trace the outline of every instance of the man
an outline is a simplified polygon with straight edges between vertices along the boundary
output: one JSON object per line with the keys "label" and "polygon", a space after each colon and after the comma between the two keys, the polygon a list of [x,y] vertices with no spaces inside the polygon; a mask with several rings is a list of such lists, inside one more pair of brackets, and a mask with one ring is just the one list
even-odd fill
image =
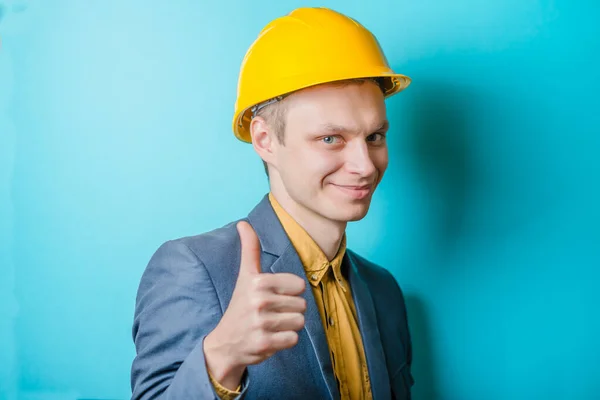
{"label": "man", "polygon": [[268,24],[246,54],[240,73],[233,131],[237,138],[251,144],[265,164],[271,190],[246,218],[200,235],[166,242],[154,253],[140,282],[133,331],[137,354],[132,367],[132,399],[409,399],[413,382],[411,371],[412,349],[403,295],[392,274],[346,248],[346,223],[362,219],[368,211],[372,196],[388,165],[386,98],[407,87],[411,79],[392,72],[374,36],[359,23],[332,10],[321,8],[301,8]]}

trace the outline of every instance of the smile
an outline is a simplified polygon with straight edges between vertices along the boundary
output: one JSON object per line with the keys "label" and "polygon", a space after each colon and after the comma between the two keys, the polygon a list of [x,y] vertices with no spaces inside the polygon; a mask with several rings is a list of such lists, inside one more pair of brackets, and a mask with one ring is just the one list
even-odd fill
{"label": "smile", "polygon": [[363,199],[367,197],[371,193],[372,189],[372,185],[356,186],[344,186],[332,184],[335,187],[348,196],[354,199]]}

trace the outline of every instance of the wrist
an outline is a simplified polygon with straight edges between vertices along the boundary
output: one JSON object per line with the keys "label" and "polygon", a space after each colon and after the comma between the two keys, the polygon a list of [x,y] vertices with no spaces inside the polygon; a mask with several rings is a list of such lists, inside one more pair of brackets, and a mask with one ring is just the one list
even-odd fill
{"label": "wrist", "polygon": [[211,333],[204,338],[203,348],[206,364],[209,374],[222,386],[230,390],[234,390],[240,385],[246,366],[236,361],[237,357],[234,357],[233,352],[221,343],[213,339],[217,336]]}

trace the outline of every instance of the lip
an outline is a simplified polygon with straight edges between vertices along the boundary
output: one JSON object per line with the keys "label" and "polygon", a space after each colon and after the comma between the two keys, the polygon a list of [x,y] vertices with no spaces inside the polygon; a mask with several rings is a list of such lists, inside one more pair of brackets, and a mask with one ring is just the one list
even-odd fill
{"label": "lip", "polygon": [[355,186],[339,185],[332,184],[342,192],[348,196],[354,199],[358,199],[358,200],[366,198],[370,194],[372,190],[372,185]]}

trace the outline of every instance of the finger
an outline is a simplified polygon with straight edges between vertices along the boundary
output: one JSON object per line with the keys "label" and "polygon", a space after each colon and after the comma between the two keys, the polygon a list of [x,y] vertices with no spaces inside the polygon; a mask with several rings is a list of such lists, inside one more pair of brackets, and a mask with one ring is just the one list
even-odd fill
{"label": "finger", "polygon": [[261,249],[259,240],[252,226],[247,221],[240,221],[236,226],[240,237],[241,245],[241,255],[240,268],[238,280],[240,276],[253,276],[258,274],[261,272],[260,259],[260,255]]}
{"label": "finger", "polygon": [[268,297],[265,305],[264,311],[268,312],[272,312],[279,313],[283,312],[304,313],[306,309],[307,304],[305,299],[301,297],[297,296],[283,295],[275,294]]}
{"label": "finger", "polygon": [[264,316],[261,321],[261,328],[265,331],[270,332],[293,331],[298,331],[303,329],[305,320],[303,313],[272,313],[267,316]]}
{"label": "finger", "polygon": [[262,274],[259,279],[254,280],[259,290],[271,292],[282,295],[295,296],[302,294],[304,292],[306,285],[304,279],[296,275],[289,273],[277,273],[273,274]]}
{"label": "finger", "polygon": [[270,344],[270,349],[274,352],[290,348],[294,346],[298,343],[299,337],[297,332],[287,330],[289,331],[282,331],[274,332],[269,336]]}

